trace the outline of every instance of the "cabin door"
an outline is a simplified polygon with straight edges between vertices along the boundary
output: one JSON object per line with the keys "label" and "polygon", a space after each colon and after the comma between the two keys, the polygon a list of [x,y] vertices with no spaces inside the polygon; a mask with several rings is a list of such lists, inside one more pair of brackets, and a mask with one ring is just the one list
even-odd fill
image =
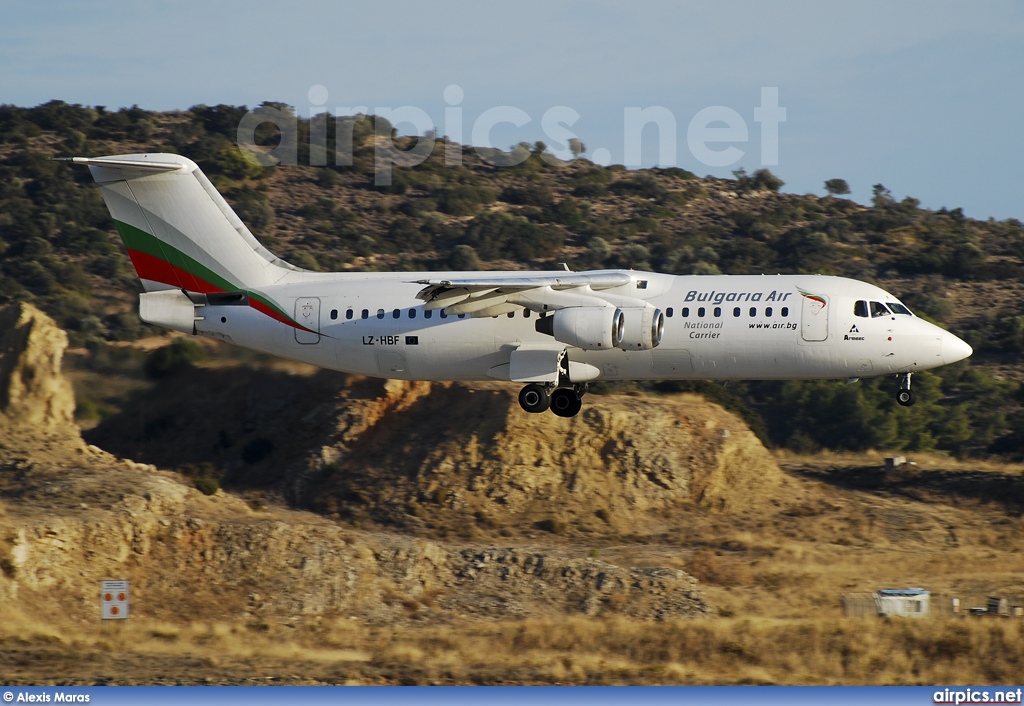
{"label": "cabin door", "polygon": [[828,299],[823,295],[806,295],[802,296],[801,335],[803,340],[813,342],[826,340],[828,335],[828,320],[829,312]]}
{"label": "cabin door", "polygon": [[315,344],[320,342],[319,326],[320,308],[320,299],[312,297],[296,298],[295,311],[295,320],[302,328],[294,328],[296,341],[301,344]]}

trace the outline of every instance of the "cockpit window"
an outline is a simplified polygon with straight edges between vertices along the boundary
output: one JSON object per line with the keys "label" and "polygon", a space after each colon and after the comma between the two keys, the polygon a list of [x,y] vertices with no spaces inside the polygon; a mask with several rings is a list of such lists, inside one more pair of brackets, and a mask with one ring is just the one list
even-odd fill
{"label": "cockpit window", "polygon": [[874,318],[887,316],[891,313],[887,307],[881,302],[872,301],[870,304],[871,317]]}
{"label": "cockpit window", "polygon": [[912,316],[912,314],[908,308],[903,305],[899,303],[889,303],[888,305],[892,312],[896,314]]}
{"label": "cockpit window", "polygon": [[867,301],[863,300],[859,300],[855,302],[854,311],[855,316],[867,318],[869,316],[868,311],[868,305]]}

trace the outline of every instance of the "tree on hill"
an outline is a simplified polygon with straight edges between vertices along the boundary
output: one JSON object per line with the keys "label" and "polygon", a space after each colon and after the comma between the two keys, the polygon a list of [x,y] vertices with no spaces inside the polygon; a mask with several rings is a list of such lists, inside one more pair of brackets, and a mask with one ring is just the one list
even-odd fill
{"label": "tree on hill", "polygon": [[581,155],[586,152],[586,148],[583,142],[578,137],[573,137],[568,140],[568,146],[575,160],[577,158]]}
{"label": "tree on hill", "polygon": [[743,167],[732,172],[737,182],[737,189],[740,191],[770,191],[775,192],[779,191],[785,182],[775,175],[767,168],[756,169],[753,175],[748,175]]}
{"label": "tree on hill", "polygon": [[877,208],[886,206],[895,203],[895,200],[892,195],[890,190],[886,188],[883,184],[879,183],[872,186],[872,205]]}
{"label": "tree on hill", "polygon": [[835,196],[843,195],[847,195],[851,193],[850,188],[846,180],[839,178],[834,178],[825,181],[825,188],[828,194]]}

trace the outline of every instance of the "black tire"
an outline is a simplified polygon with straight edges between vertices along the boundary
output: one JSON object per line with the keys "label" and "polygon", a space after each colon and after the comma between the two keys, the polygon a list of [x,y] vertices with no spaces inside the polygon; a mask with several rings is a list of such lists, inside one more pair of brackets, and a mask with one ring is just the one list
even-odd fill
{"label": "black tire", "polygon": [[901,388],[897,394],[897,401],[901,406],[908,407],[913,405],[916,401],[916,394],[911,390]]}
{"label": "black tire", "polygon": [[545,386],[533,383],[525,386],[519,393],[519,402],[521,406],[526,412],[533,413],[541,413],[547,410],[551,404],[551,398]]}
{"label": "black tire", "polygon": [[574,390],[570,388],[561,388],[554,391],[551,396],[550,401],[551,411],[556,415],[562,417],[572,417],[579,413],[583,404]]}

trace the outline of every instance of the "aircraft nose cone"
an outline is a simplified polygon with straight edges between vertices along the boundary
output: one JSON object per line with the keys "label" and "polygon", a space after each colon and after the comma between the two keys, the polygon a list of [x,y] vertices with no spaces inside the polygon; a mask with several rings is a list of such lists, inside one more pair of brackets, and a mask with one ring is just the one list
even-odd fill
{"label": "aircraft nose cone", "polygon": [[953,334],[945,333],[942,342],[942,359],[945,364],[950,364],[964,359],[972,355],[973,351],[971,346]]}

